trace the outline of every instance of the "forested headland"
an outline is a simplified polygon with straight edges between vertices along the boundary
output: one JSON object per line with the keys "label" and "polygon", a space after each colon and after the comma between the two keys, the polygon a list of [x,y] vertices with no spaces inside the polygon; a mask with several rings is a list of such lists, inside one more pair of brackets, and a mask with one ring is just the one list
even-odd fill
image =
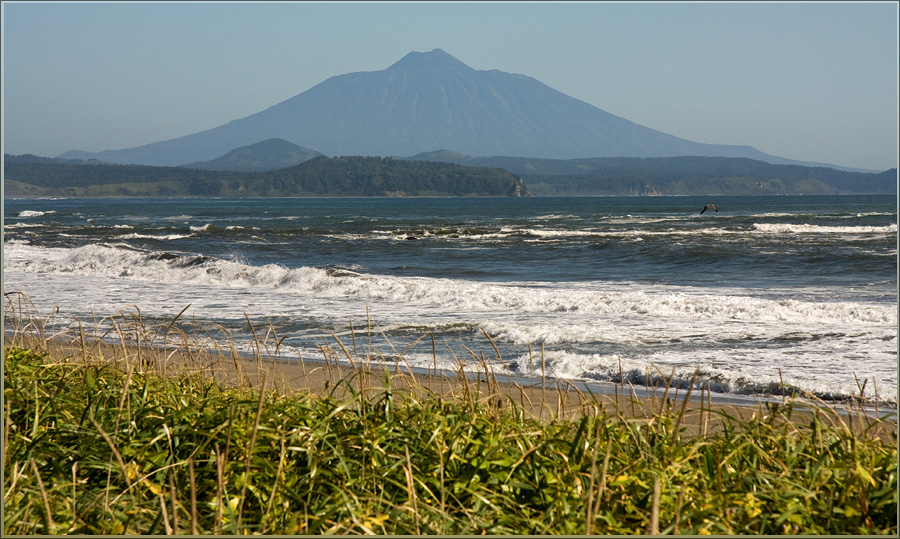
{"label": "forested headland", "polygon": [[292,167],[263,172],[212,171],[178,167],[157,167],[151,166],[45,162],[8,156],[4,160],[5,196],[221,196],[226,197],[309,196],[527,196],[528,192],[520,178],[503,169],[420,161],[409,161],[377,157],[318,157]]}

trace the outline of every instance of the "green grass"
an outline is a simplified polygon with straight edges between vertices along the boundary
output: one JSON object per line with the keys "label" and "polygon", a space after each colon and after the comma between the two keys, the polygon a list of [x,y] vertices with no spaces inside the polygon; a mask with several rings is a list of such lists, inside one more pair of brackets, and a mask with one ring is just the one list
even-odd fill
{"label": "green grass", "polygon": [[747,421],[723,416],[724,429],[714,435],[698,436],[686,432],[678,410],[662,409],[641,420],[596,411],[575,419],[538,420],[517,407],[500,408],[474,399],[403,395],[384,378],[372,396],[363,398],[349,381],[329,396],[289,395],[272,390],[222,386],[201,373],[161,376],[132,363],[50,362],[47,356],[16,347],[4,350],[5,374],[3,449],[4,534],[291,533],[466,534],[629,534],[650,532],[692,534],[897,534],[897,454],[895,426],[875,420],[851,429],[837,413],[824,407],[807,423],[791,419],[793,404],[771,408]]}

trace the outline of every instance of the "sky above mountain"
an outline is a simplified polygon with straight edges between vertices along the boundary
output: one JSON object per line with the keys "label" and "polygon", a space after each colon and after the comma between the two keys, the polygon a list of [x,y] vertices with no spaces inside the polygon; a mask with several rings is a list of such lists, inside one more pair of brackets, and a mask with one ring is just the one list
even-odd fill
{"label": "sky above mountain", "polygon": [[879,170],[898,166],[898,8],[896,2],[806,3],[419,3],[3,3],[3,153],[55,156],[72,149],[96,151],[131,147],[199,132],[260,111],[342,73],[383,70],[411,51],[442,49],[474,69],[526,74],[568,95],[652,129],[697,142],[744,145],[787,158]]}

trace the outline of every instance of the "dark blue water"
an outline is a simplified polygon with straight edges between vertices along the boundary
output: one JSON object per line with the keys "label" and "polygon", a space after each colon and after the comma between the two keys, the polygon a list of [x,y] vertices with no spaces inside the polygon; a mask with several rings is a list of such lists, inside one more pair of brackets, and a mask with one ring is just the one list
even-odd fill
{"label": "dark blue water", "polygon": [[[39,232],[27,229],[7,229],[7,239],[27,239],[37,245],[75,246],[102,241],[119,241],[141,249],[238,259],[252,265],[275,263],[290,266],[342,266],[380,274],[501,280],[581,281],[623,279],[650,283],[713,286],[849,286],[868,287],[894,283],[896,272],[896,236],[890,227],[896,224],[896,200],[887,196],[769,197],[714,197],[720,211],[698,214],[710,197],[664,197],[425,199],[275,199],[7,201],[7,213],[14,220],[22,210],[57,211],[41,221],[47,226]],[[209,225],[201,234],[190,229]],[[803,227],[821,227],[817,234]],[[163,239],[186,233],[187,238]],[[156,235],[158,240],[133,235]]]}

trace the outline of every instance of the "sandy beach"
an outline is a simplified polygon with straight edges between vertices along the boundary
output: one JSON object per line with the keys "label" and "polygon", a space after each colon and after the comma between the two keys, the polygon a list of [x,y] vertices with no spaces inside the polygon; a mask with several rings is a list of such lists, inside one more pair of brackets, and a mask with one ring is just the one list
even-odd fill
{"label": "sandy beach", "polygon": [[[224,351],[197,350],[187,347],[137,345],[129,342],[115,344],[94,339],[83,342],[55,339],[46,341],[43,347],[52,362],[110,362],[125,368],[171,376],[196,374],[213,379],[226,386],[273,390],[289,395],[302,393],[339,399],[354,399],[354,392],[375,399],[390,390],[395,399],[407,397],[476,400],[482,404],[498,408],[518,408],[532,417],[549,420],[573,418],[603,412],[626,420],[643,421],[665,412],[675,414],[684,411],[682,423],[693,434],[717,434],[728,419],[743,421],[768,415],[791,399],[760,398],[673,389],[634,387],[630,384],[587,384],[555,379],[535,380],[489,371],[477,374],[412,368],[400,361],[391,362],[382,358],[363,360],[345,350],[324,348],[322,358],[273,358],[264,351],[255,357]],[[819,406],[826,406],[839,412],[851,429],[865,425],[858,406],[835,406],[795,399],[791,421],[808,422]],[[895,413],[889,423],[896,429]],[[878,410],[879,417],[892,412]]]}

